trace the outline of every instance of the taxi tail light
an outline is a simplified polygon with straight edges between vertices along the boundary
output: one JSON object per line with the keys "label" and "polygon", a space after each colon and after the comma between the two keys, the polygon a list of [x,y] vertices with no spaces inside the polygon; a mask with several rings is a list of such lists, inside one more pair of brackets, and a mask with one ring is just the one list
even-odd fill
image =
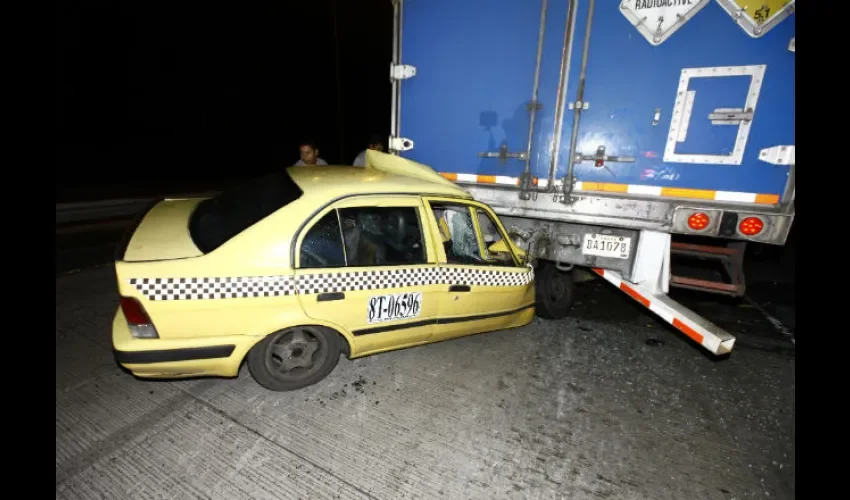
{"label": "taxi tail light", "polygon": [[128,323],[132,336],[136,338],[158,338],[158,333],[144,308],[137,299],[129,297],[121,297],[120,302],[123,313]]}

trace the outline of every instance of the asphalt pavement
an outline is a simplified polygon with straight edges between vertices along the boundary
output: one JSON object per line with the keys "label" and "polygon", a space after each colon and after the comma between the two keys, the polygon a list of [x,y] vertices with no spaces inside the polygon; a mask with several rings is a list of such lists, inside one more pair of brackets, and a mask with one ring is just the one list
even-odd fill
{"label": "asphalt pavement", "polygon": [[118,225],[110,224],[95,224],[70,226],[61,232],[57,229],[55,250],[56,254],[56,276],[79,270],[101,265],[107,265],[113,262],[115,250],[123,234],[126,223]]}
{"label": "asphalt pavement", "polygon": [[712,295],[674,292],[673,296],[739,337],[735,349],[727,358],[716,360],[668,325],[599,279],[582,285],[571,318],[558,321],[537,320],[524,328],[484,334],[350,361],[343,359],[330,377],[311,387],[291,393],[270,393],[253,382],[245,367],[237,378],[154,382],[135,379],[116,365],[111,354],[110,323],[118,303],[111,267],[91,265],[110,262],[116,231],[105,230],[96,235],[57,234],[56,371],[56,498],[189,499],[295,498],[314,499],[698,499],[795,498],[795,371],[792,284],[755,279],[747,299],[723,299]]}

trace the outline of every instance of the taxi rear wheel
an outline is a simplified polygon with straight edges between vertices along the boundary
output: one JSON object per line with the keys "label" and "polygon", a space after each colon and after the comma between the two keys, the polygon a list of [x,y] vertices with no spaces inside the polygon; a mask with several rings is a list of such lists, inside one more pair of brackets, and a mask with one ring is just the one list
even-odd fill
{"label": "taxi rear wheel", "polygon": [[541,268],[535,272],[536,293],[536,314],[540,317],[546,319],[561,319],[567,317],[572,308],[575,296],[575,287],[572,272],[559,271],[553,263],[541,262]]}
{"label": "taxi rear wheel", "polygon": [[296,390],[316,383],[331,373],[337,364],[342,350],[342,341],[338,333],[325,327],[311,326],[299,326],[278,331],[268,336],[254,347],[248,354],[247,364],[252,377],[262,386],[273,391],[287,391]]}

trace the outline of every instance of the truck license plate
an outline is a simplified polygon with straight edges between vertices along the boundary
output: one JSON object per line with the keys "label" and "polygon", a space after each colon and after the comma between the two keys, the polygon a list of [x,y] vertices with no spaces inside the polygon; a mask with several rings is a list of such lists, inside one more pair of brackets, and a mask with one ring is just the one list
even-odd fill
{"label": "truck license plate", "polygon": [[582,254],[621,259],[629,259],[631,238],[622,236],[594,234],[585,234],[583,239],[582,248]]}

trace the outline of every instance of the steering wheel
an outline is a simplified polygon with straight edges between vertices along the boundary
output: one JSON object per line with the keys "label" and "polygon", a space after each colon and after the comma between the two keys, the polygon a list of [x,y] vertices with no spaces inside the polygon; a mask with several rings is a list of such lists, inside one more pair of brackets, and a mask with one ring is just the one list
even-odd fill
{"label": "steering wheel", "polygon": [[325,258],[306,248],[302,247],[302,252],[306,254],[312,258],[316,260],[323,266],[327,266],[329,262]]}

